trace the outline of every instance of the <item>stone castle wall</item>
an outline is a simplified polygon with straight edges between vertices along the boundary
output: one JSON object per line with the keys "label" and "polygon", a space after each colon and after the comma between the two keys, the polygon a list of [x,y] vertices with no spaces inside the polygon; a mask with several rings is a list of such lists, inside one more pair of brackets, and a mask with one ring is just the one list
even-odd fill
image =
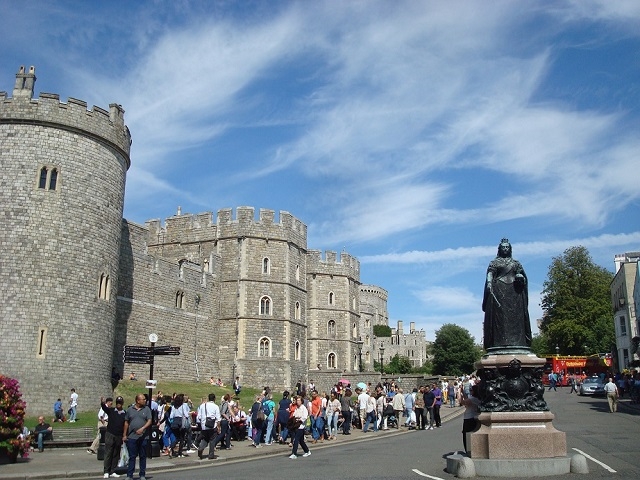
{"label": "stone castle wall", "polygon": [[[109,112],[98,108],[88,111],[84,102],[72,99],[66,104],[60,103],[57,96],[42,94],[39,99],[33,99],[34,68],[27,74],[22,67],[17,76],[12,98],[0,92],[0,161],[2,165],[0,199],[3,220],[0,238],[3,251],[0,285],[3,295],[0,311],[3,332],[12,332],[0,337],[0,362],[2,373],[19,379],[31,414],[50,413],[53,402],[58,398],[68,399],[71,388],[76,388],[80,396],[80,407],[98,397],[110,388],[120,244],[120,226],[123,210],[125,177],[129,162],[130,138],[123,119],[123,109],[113,104]],[[106,288],[100,292],[101,278]]]}

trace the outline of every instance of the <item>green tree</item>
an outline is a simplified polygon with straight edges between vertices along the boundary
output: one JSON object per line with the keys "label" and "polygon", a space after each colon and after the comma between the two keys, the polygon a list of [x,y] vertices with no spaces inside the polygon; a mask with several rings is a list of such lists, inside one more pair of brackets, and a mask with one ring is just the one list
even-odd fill
{"label": "green tree", "polygon": [[615,331],[611,316],[610,287],[613,275],[610,271],[594,263],[587,249],[581,246],[568,248],[561,256],[552,259],[547,278],[543,286],[541,306],[543,311],[543,319],[540,329],[553,353],[557,345],[562,355],[581,355],[586,353],[609,352],[615,341]]}
{"label": "green tree", "polygon": [[[412,365],[410,361],[407,357],[396,354],[391,360],[390,362],[384,364],[384,370],[385,374],[407,374],[412,372]],[[380,369],[380,365],[376,362],[374,362],[374,369],[376,363],[378,367],[378,372]]]}
{"label": "green tree", "polygon": [[390,337],[392,332],[391,333],[391,328],[387,325],[374,325],[373,328],[373,334],[377,337]]}
{"label": "green tree", "polygon": [[468,330],[454,324],[444,324],[435,334],[435,339],[432,346],[432,350],[434,357],[433,362],[433,373],[437,375],[444,375],[457,376],[469,373],[475,370],[474,363],[479,360],[482,354],[482,349],[475,344],[475,340]]}
{"label": "green tree", "polygon": [[538,356],[543,358],[547,355],[551,354],[555,352],[549,345],[549,341],[545,335],[541,334],[533,335],[532,341],[531,348],[534,353]]}

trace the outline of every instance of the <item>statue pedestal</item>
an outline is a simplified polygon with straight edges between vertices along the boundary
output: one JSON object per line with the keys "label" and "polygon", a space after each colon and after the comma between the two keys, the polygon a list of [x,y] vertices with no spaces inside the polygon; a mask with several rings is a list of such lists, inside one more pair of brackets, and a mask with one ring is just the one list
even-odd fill
{"label": "statue pedestal", "polygon": [[471,459],[533,459],[559,457],[567,456],[566,433],[556,430],[552,423],[554,416],[551,412],[492,412],[481,414],[479,418],[481,425],[480,429],[470,435]]}
{"label": "statue pedestal", "polygon": [[548,409],[543,397],[544,387],[541,382],[545,360],[526,352],[506,352],[486,355],[476,365],[480,377],[479,394],[481,401],[480,428],[467,436],[468,455],[455,454],[447,457],[447,471],[463,478],[478,476],[505,477],[528,477],[558,475],[569,473],[588,473],[585,457],[575,455],[571,458],[567,456],[566,433],[556,430],[552,423],[554,416]]}

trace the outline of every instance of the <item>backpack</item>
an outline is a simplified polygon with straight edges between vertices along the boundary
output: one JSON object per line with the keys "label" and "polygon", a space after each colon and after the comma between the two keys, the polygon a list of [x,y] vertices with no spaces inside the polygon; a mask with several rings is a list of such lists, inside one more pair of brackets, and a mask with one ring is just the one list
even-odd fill
{"label": "backpack", "polygon": [[272,409],[269,400],[262,402],[262,411],[265,417],[265,418],[269,416],[271,412]]}

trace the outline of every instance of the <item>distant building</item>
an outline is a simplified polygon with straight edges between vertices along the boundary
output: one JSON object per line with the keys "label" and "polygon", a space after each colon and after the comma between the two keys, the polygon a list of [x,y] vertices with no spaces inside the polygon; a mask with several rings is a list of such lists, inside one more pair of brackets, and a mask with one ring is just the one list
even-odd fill
{"label": "distant building", "polygon": [[640,258],[640,252],[629,252],[623,254],[615,255],[615,261],[616,272],[611,285],[611,298],[616,339],[616,357],[618,370],[628,368],[631,362],[639,358],[633,347],[632,339],[639,335],[640,327],[636,313],[638,306],[638,262]]}

